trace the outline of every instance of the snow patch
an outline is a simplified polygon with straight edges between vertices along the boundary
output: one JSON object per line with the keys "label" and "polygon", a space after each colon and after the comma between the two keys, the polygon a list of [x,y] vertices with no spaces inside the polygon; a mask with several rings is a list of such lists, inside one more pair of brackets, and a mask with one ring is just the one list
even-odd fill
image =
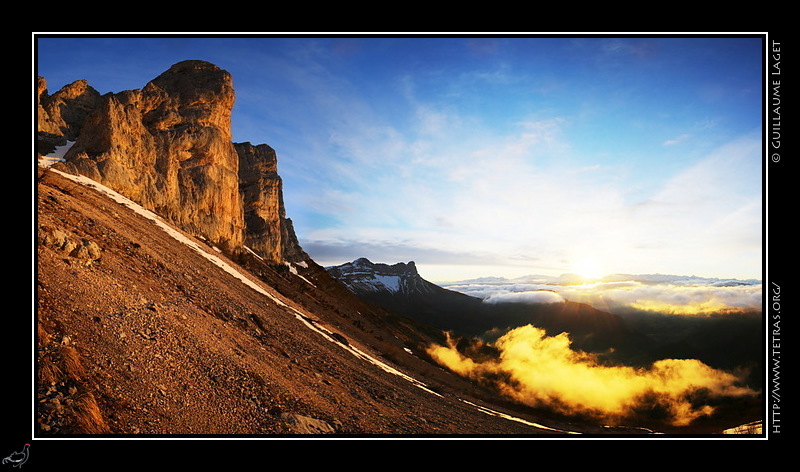
{"label": "snow patch", "polygon": [[[298,272],[297,268],[293,264],[289,262],[285,262],[285,265],[287,265],[291,273],[295,275],[310,285],[316,288],[316,286],[306,278]],[[307,264],[303,261],[297,264],[297,265],[304,268],[307,268]]]}
{"label": "snow patch", "polygon": [[377,280],[376,281],[388,290],[396,293],[400,291],[400,276],[393,276],[381,275],[377,274],[373,277]]}
{"label": "snow patch", "polygon": [[39,157],[39,167],[49,167],[58,162],[64,162],[64,156],[69,149],[74,145],[74,141],[68,141],[66,145],[61,146],[57,146],[54,152],[47,155]]}

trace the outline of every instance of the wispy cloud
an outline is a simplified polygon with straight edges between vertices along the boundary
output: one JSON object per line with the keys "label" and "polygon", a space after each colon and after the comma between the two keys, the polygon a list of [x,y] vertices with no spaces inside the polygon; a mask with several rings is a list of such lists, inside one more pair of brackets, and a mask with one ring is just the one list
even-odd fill
{"label": "wispy cloud", "polygon": [[[665,129],[691,129],[637,150],[592,152],[594,141],[608,143],[606,135],[582,135],[587,119],[601,120],[603,92],[575,90],[579,105],[565,92],[577,77],[573,69],[559,76],[560,100],[539,91],[542,82],[556,77],[552,66],[533,73],[507,56],[510,46],[493,40],[481,44],[465,42],[466,56],[485,59],[459,68],[446,61],[390,71],[378,68],[382,82],[362,84],[357,71],[350,69],[372,45],[360,42],[347,43],[346,54],[333,54],[316,42],[297,42],[281,56],[269,55],[260,64],[282,73],[263,79],[264,101],[256,104],[287,129],[273,128],[263,141],[274,143],[279,155],[279,170],[284,178],[287,207],[303,244],[332,256],[338,248],[398,246],[395,252],[424,265],[423,255],[451,253],[453,262],[468,253],[497,264],[519,265],[534,260],[553,271],[569,271],[583,259],[594,258],[609,271],[732,274],[744,276],[760,267],[760,170],[758,134],[731,141],[702,158],[674,151],[696,137],[698,118]],[[653,42],[609,38],[604,41],[574,41],[586,54],[648,64],[661,53]],[[598,131],[613,133],[628,129],[627,124],[606,122]],[[605,74],[615,71],[612,61],[598,68]],[[281,95],[271,91],[288,89],[298,93]],[[545,59],[543,52],[537,51],[536,61]],[[244,94],[255,93],[249,83]]]}
{"label": "wispy cloud", "polygon": [[664,143],[665,146],[671,146],[679,144],[685,141],[691,137],[691,135],[687,133],[678,136],[674,138],[666,140]]}
{"label": "wispy cloud", "polygon": [[743,138],[724,147],[666,181],[643,201],[632,202],[616,167],[572,161],[562,119],[525,123],[516,135],[495,136],[480,143],[473,139],[470,147],[429,142],[403,142],[395,133],[382,133],[390,139],[379,172],[365,173],[369,166],[336,170],[338,177],[349,175],[346,194],[325,193],[325,200],[332,203],[346,196],[349,213],[340,215],[346,227],[303,233],[306,239],[323,243],[323,234],[333,243],[358,240],[368,233],[375,239],[363,243],[384,244],[396,239],[400,232],[407,244],[421,247],[438,246],[442,251],[494,253],[497,261],[509,261],[522,253],[529,258],[551,258],[550,266],[559,266],[567,273],[581,259],[593,257],[601,260],[606,269],[633,272],[660,271],[678,273],[689,271],[713,275],[727,271],[740,276],[745,275],[734,264],[737,260],[757,271],[760,266],[760,176],[751,163],[759,151],[757,137]]}
{"label": "wispy cloud", "polygon": [[547,290],[534,290],[532,291],[524,291],[520,292],[508,291],[502,291],[494,292],[484,299],[485,303],[493,304],[504,303],[519,303],[540,304],[561,303],[565,302],[564,298],[556,292]]}

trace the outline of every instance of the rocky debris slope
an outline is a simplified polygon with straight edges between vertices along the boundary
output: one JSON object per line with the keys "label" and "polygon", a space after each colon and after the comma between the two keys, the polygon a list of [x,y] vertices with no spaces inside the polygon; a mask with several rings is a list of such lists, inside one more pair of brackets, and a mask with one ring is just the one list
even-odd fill
{"label": "rocky debris slope", "polygon": [[[552,433],[556,431],[502,418],[478,410],[469,403],[485,403],[484,392],[430,364],[418,354],[431,339],[425,329],[358,301],[317,266],[282,270],[255,257],[231,258],[187,234],[193,244],[246,274],[248,285],[190,246],[179,241],[128,207],[50,171],[43,174],[37,188],[37,229],[36,266],[37,337],[36,434],[249,435],[335,434],[354,435],[475,435]],[[356,349],[428,384],[427,390],[352,353]],[[336,334],[327,339],[309,325]]]}

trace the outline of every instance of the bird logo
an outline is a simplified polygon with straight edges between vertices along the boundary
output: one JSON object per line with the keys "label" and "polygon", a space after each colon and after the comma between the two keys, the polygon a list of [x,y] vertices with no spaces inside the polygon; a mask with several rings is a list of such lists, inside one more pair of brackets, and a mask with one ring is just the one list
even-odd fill
{"label": "bird logo", "polygon": [[14,452],[8,456],[1,460],[3,464],[12,464],[13,467],[21,468],[22,465],[27,461],[29,454],[29,450],[30,444],[25,443],[22,451],[18,452]]}

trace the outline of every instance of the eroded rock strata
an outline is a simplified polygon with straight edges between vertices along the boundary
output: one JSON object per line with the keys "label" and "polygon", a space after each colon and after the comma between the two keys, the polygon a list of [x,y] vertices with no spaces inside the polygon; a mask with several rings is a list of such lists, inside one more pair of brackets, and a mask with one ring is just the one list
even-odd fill
{"label": "eroded rock strata", "polygon": [[40,154],[47,154],[59,145],[75,141],[57,167],[68,172],[84,175],[124,195],[194,235],[203,237],[229,252],[239,252],[246,245],[270,262],[300,261],[307,257],[299,246],[290,221],[286,217],[282,197],[282,184],[277,172],[277,157],[269,145],[233,144],[230,121],[235,98],[231,74],[206,61],[191,60],[177,63],[140,89],[100,95],[84,81],[76,81],[52,95],[48,95],[45,78],[39,78],[38,131]]}

